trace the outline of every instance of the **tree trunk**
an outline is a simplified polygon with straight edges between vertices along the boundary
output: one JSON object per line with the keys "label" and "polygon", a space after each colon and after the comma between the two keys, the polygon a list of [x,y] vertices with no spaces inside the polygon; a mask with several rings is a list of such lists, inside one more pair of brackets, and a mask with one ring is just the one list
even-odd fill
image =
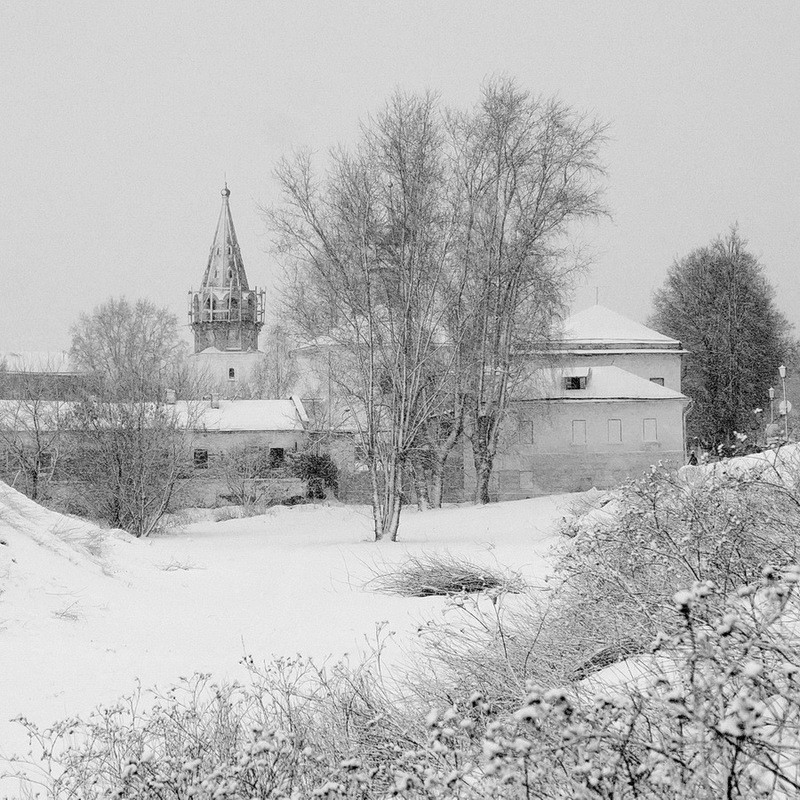
{"label": "tree trunk", "polygon": [[437,456],[434,460],[431,470],[431,483],[429,499],[432,508],[441,508],[442,504],[444,471],[446,455],[442,459]]}
{"label": "tree trunk", "polygon": [[428,480],[428,471],[425,466],[425,458],[411,458],[411,467],[418,510],[423,511],[428,510],[434,507],[431,497]]}
{"label": "tree trunk", "polygon": [[375,540],[387,539],[396,542],[402,504],[402,465],[396,453],[392,453],[384,465],[384,482],[381,500],[379,519],[379,524],[375,530]]}
{"label": "tree trunk", "polygon": [[492,460],[487,451],[482,454],[475,453],[476,481],[476,486],[474,500],[475,504],[486,504],[490,503],[489,487],[492,470]]}
{"label": "tree trunk", "polygon": [[475,425],[472,437],[473,456],[476,473],[476,485],[474,499],[475,504],[486,504],[490,502],[489,489],[490,478],[492,473],[496,442],[493,441],[494,421],[490,415],[479,415],[475,421]]}
{"label": "tree trunk", "polygon": [[401,466],[396,456],[392,456],[383,463],[383,470],[378,470],[378,461],[371,463],[370,471],[373,493],[373,501],[372,505],[374,537],[375,541],[387,539],[396,542],[402,504],[402,471]]}

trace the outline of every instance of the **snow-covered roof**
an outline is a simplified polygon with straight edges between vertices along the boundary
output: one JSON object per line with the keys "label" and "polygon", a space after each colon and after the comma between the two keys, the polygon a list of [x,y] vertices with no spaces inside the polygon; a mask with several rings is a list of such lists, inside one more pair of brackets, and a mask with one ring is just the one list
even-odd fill
{"label": "snow-covered roof", "polygon": [[637,348],[646,347],[657,349],[681,349],[680,342],[625,317],[601,305],[594,305],[565,319],[559,342],[564,347],[608,346],[633,346]]}
{"label": "snow-covered roof", "polygon": [[[294,397],[289,399],[271,400],[219,400],[219,408],[212,408],[209,400],[191,400],[162,405],[165,411],[173,409],[178,421],[182,426],[196,430],[233,432],[274,431],[304,431],[308,418],[300,398]],[[0,399],[0,423],[9,426],[18,425],[20,430],[28,428],[35,422],[44,429],[49,429],[59,420],[68,420],[73,409],[80,405],[75,402],[48,401],[36,404],[35,408],[30,404],[18,400]]]}
{"label": "snow-covered roof", "polygon": [[198,409],[198,401],[179,401],[176,405],[176,409],[186,421],[192,420],[192,427],[198,429],[203,428],[209,431],[304,431],[304,420],[308,419],[299,398],[275,400],[219,400],[219,408],[212,408],[208,401],[203,401],[202,406]]}
{"label": "snow-covered roof", "polygon": [[44,373],[75,374],[79,372],[71,363],[69,353],[63,351],[9,351],[0,353],[0,364],[4,365],[6,370],[13,373],[23,372]]}
{"label": "snow-covered roof", "polygon": [[567,401],[608,400],[688,400],[681,393],[640,377],[615,366],[592,366],[589,370],[584,389],[566,389],[565,377],[576,377],[580,370],[566,366],[555,368],[546,368],[535,370],[527,380],[515,390],[515,400],[563,400]]}

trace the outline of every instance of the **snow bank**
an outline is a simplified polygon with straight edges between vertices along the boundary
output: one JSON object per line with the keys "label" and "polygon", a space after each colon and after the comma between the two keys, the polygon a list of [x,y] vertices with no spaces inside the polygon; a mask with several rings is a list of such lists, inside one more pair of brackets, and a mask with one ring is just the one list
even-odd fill
{"label": "snow bank", "polygon": [[576,498],[575,494],[475,507],[454,507],[423,513],[404,509],[398,543],[372,541],[370,508],[316,505],[275,508],[263,516],[217,522],[203,519],[167,535],[139,540],[47,511],[12,490],[1,489],[2,571],[13,577],[0,597],[0,642],[5,658],[0,693],[0,756],[25,749],[23,730],[8,720],[21,713],[42,725],[113,702],[136,684],[167,686],[197,671],[210,672],[218,679],[242,678],[241,657],[251,654],[257,662],[297,653],[322,659],[367,651],[380,635],[392,632],[383,666],[402,663],[421,626],[444,613],[443,598],[407,598],[377,594],[364,587],[377,570],[388,569],[414,553],[444,550],[480,563],[498,564],[518,572],[535,587],[550,569],[549,550],[558,537],[554,529]]}
{"label": "snow bank", "polygon": [[741,478],[756,477],[793,487],[797,482],[797,477],[800,470],[800,444],[788,444],[779,448],[695,466],[684,466],[677,471],[679,479],[690,485],[695,486],[709,480],[725,477]]}

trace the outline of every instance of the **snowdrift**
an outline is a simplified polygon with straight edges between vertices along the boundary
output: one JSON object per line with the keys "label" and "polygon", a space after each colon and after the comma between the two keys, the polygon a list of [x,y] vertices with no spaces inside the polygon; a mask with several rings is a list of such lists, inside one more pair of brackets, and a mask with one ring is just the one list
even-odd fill
{"label": "snowdrift", "polygon": [[129,536],[121,531],[106,531],[89,522],[46,509],[0,481],[0,593],[0,619],[4,627],[43,615],[66,613],[65,599],[82,594],[88,583],[110,580],[115,568],[110,561],[107,542]]}

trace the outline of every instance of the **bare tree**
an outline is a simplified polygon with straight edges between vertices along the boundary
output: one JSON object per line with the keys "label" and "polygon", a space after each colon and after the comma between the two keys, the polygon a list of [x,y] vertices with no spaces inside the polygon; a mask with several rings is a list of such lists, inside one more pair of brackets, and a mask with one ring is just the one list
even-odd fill
{"label": "bare tree", "polygon": [[454,226],[453,206],[447,190],[443,132],[434,97],[395,95],[376,118],[362,126],[361,141],[352,154],[339,150],[332,154],[330,171],[322,182],[315,178],[307,154],[283,163],[278,170],[287,206],[272,215],[286,253],[293,259],[294,279],[289,301],[295,325],[308,343],[324,337],[336,353],[335,382],[348,401],[363,444],[371,477],[375,538],[396,538],[400,515],[404,467],[440,394],[432,368],[433,359],[453,350],[443,338],[445,288],[450,276],[450,251]]}
{"label": "bare tree", "polygon": [[147,536],[169,509],[179,479],[186,469],[190,444],[190,431],[194,426],[187,413],[192,403],[171,404],[140,399],[124,400],[91,397],[76,405],[70,422],[76,440],[73,470],[85,493],[84,499],[111,525],[122,528],[136,536]]}
{"label": "bare tree", "polygon": [[42,364],[32,365],[23,364],[13,370],[13,375],[6,369],[0,370],[0,397],[0,428],[1,468],[7,481],[36,501],[47,497],[49,485],[68,446],[69,439],[64,435],[69,406],[59,396],[55,365]]}
{"label": "bare tree", "polygon": [[557,100],[541,100],[520,89],[512,79],[488,81],[475,110],[450,115],[449,125],[463,201],[458,247],[468,273],[464,302],[470,310],[459,317],[461,328],[452,335],[463,350],[462,366],[470,376],[465,407],[467,432],[471,440],[477,477],[476,502],[489,502],[489,481],[505,413],[523,361],[519,356],[527,341],[544,339],[570,288],[570,278],[578,263],[566,257],[571,223],[604,213],[596,180],[602,173],[598,152],[605,136],[601,124],[581,116]]}
{"label": "bare tree", "polygon": [[177,316],[147,300],[130,301],[122,297],[111,298],[94,309],[91,314],[82,314],[71,330],[72,340],[70,355],[76,367],[98,375],[105,383],[104,391],[122,397],[129,395],[139,398],[145,395],[155,398],[165,387],[176,388],[176,384],[188,381],[188,371],[185,366],[186,344],[180,339]]}
{"label": "bare tree", "polygon": [[242,445],[226,452],[218,457],[214,468],[224,481],[228,492],[228,498],[249,510],[255,507],[264,507],[270,502],[274,502],[285,496],[287,487],[292,485],[286,469],[275,464],[269,450],[259,446]]}
{"label": "bare tree", "polygon": [[90,315],[83,315],[73,329],[72,356],[77,365],[95,372],[99,378],[98,389],[75,405],[70,423],[75,432],[76,446],[74,469],[87,494],[86,498],[110,524],[123,528],[137,536],[148,535],[168,508],[179,479],[188,461],[190,431],[195,429],[200,403],[186,401],[175,403],[174,387],[178,381],[189,398],[197,394],[189,384],[175,316],[145,300],[132,304],[123,298],[105,302]]}
{"label": "bare tree", "polygon": [[292,392],[298,377],[298,370],[292,351],[292,343],[288,330],[276,323],[267,332],[264,338],[263,349],[266,357],[254,369],[248,381],[248,385],[243,388],[243,393],[252,398],[267,399],[282,399],[288,397]]}

